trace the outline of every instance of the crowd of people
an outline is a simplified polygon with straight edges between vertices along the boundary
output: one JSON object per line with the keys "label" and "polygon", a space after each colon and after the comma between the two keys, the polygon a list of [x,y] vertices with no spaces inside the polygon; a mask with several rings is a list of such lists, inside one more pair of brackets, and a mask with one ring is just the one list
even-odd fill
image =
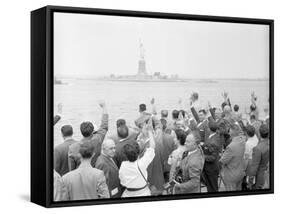
{"label": "crowd of people", "polygon": [[[265,107],[264,112],[266,116],[262,120],[259,116],[259,110],[255,93],[251,94],[247,115],[241,113],[237,104],[232,105],[228,93],[224,92],[221,106],[215,107],[208,103],[208,108],[201,108],[198,104],[199,94],[195,92],[187,99],[190,104],[189,108],[170,111],[164,109],[157,113],[156,101],[153,97],[150,103],[152,111],[148,111],[146,104],[139,104],[139,115],[135,121],[135,126],[128,126],[126,119],[117,119],[114,133],[108,133],[108,121],[109,115],[104,101],[99,103],[102,110],[101,126],[97,127],[90,121],[86,121],[80,124],[81,137],[80,141],[73,139],[73,127],[68,124],[62,126],[61,131],[63,142],[54,148],[54,201],[81,200],[107,198],[131,197],[185,194],[206,192],[235,191],[248,191],[269,188],[269,161],[270,157],[269,146],[269,109]],[[54,125],[61,119],[61,105],[54,119]]]}

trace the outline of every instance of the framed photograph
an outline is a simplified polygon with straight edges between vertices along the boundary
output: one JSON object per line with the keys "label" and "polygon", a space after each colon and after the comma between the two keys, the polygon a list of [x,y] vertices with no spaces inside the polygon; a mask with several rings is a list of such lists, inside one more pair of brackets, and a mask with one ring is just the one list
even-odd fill
{"label": "framed photograph", "polygon": [[274,88],[273,84],[274,60],[274,21],[266,19],[227,17],[132,11],[52,6],[47,6],[31,12],[31,202],[47,207],[106,204],[246,195],[273,193],[274,189],[274,133]]}

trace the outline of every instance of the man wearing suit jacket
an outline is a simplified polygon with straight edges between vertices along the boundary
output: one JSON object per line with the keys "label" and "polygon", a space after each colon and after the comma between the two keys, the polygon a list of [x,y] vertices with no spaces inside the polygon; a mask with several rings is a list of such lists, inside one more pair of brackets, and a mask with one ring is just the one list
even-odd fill
{"label": "man wearing suit jacket", "polygon": [[72,126],[68,125],[64,125],[61,129],[62,136],[64,140],[64,142],[63,143],[56,146],[54,150],[54,166],[56,171],[62,176],[68,172],[69,172],[68,158],[69,146],[70,146],[74,143],[76,143],[76,141],[72,138],[73,132]]}
{"label": "man wearing suit jacket", "polygon": [[109,198],[109,193],[105,177],[103,171],[92,167],[91,164],[91,159],[94,154],[94,145],[90,142],[86,142],[79,147],[79,153],[81,156],[81,163],[78,168],[65,174],[62,178],[66,188],[68,198],[66,200],[85,200],[90,199]]}
{"label": "man wearing suit jacket", "polygon": [[118,126],[117,131],[118,137],[120,138],[119,142],[116,143],[116,150],[115,154],[114,159],[115,162],[119,169],[120,167],[122,162],[126,160],[127,160],[127,158],[124,152],[124,146],[127,144],[135,143],[136,141],[137,140],[133,138],[129,138],[128,133],[129,135],[129,130],[127,126],[125,125],[123,125],[119,127]]}
{"label": "man wearing suit jacket", "polygon": [[175,194],[197,193],[200,192],[200,179],[204,164],[204,156],[201,150],[196,143],[195,139],[193,135],[194,134],[189,134],[186,139],[186,143],[185,143],[188,153],[188,155],[183,159],[181,164],[180,167],[182,171],[183,181],[182,183],[176,183],[175,186]]}
{"label": "man wearing suit jacket", "polygon": [[113,159],[113,158],[115,154],[115,150],[116,146],[114,141],[110,139],[107,139],[103,142],[102,147],[102,151],[101,155],[97,159],[95,167],[98,169],[102,170],[104,173],[106,178],[106,182],[109,190],[110,198],[117,198],[121,197],[123,191],[122,187],[120,183],[119,174],[119,169]]}
{"label": "man wearing suit jacket", "polygon": [[101,102],[99,105],[103,110],[101,123],[100,127],[96,132],[94,129],[94,125],[90,122],[84,122],[80,125],[80,129],[83,136],[83,139],[79,142],[72,144],[69,148],[69,169],[71,170],[75,169],[79,166],[80,162],[80,156],[79,151],[81,144],[89,143],[93,144],[95,152],[94,156],[92,157],[91,162],[92,167],[94,167],[97,159],[101,152],[101,145],[108,130],[108,114],[106,108],[105,102]]}
{"label": "man wearing suit jacket", "polygon": [[226,148],[220,160],[218,161],[221,163],[222,167],[221,174],[223,182],[225,186],[225,190],[228,191],[234,191],[241,190],[242,181],[244,176],[245,176],[245,159],[244,161],[245,146],[246,138],[242,133],[241,129],[239,125],[235,123],[234,123],[230,125],[230,135],[232,139],[230,143]]}
{"label": "man wearing suit jacket", "polygon": [[261,138],[258,144],[258,145],[253,148],[252,160],[250,168],[250,175],[255,177],[255,183],[253,187],[253,189],[262,189],[265,183],[265,173],[268,168],[269,160],[269,130],[268,125],[264,124],[262,125],[261,125],[259,130],[260,132],[260,136]]}
{"label": "man wearing suit jacket", "polygon": [[213,122],[209,122],[210,134],[208,140],[203,144],[202,149],[204,153],[205,157],[205,162],[202,176],[203,180],[206,185],[208,193],[209,192],[217,192],[218,190],[218,184],[219,166],[218,162],[219,158],[220,148],[220,139],[216,131],[218,127],[216,123],[217,122],[211,121]]}

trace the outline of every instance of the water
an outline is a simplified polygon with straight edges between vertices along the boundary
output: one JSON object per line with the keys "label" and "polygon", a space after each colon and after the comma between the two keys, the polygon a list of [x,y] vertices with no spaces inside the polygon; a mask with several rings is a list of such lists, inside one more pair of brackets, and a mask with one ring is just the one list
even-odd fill
{"label": "water", "polygon": [[211,101],[212,106],[219,107],[223,100],[221,94],[224,90],[228,92],[231,100],[232,105],[237,104],[240,106],[240,111],[244,112],[245,108],[249,107],[250,103],[251,92],[254,91],[258,97],[258,106],[260,106],[261,118],[263,115],[263,107],[268,103],[269,91],[269,81],[255,80],[229,80],[203,81],[193,80],[186,82],[125,82],[103,81],[75,79],[66,79],[62,81],[68,83],[64,85],[54,85],[54,112],[57,112],[56,104],[63,103],[63,118],[58,122],[54,128],[54,146],[62,142],[60,131],[61,126],[65,124],[71,124],[73,127],[75,139],[81,139],[79,127],[82,121],[91,121],[98,125],[100,124],[102,111],[98,104],[98,100],[105,100],[109,114],[109,128],[111,133],[116,128],[115,123],[117,119],[122,118],[126,119],[128,125],[134,126],[134,121],[138,116],[138,105],[141,103],[146,103],[149,110],[149,104],[152,97],[156,98],[156,105],[158,113],[162,109],[166,109],[170,112],[174,109],[179,109],[178,99],[182,98],[182,105],[187,108],[189,95],[194,91],[198,92],[201,106],[207,107],[207,100]]}

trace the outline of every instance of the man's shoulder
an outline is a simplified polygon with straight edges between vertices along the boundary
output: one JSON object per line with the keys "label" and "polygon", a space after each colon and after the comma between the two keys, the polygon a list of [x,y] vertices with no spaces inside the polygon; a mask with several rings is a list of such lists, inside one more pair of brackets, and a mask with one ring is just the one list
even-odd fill
{"label": "man's shoulder", "polygon": [[69,151],[75,151],[79,149],[80,147],[81,142],[77,141],[73,142],[69,147]]}
{"label": "man's shoulder", "polygon": [[107,165],[105,163],[107,162],[106,157],[105,159],[104,155],[101,154],[97,159],[95,165],[97,167]]}

